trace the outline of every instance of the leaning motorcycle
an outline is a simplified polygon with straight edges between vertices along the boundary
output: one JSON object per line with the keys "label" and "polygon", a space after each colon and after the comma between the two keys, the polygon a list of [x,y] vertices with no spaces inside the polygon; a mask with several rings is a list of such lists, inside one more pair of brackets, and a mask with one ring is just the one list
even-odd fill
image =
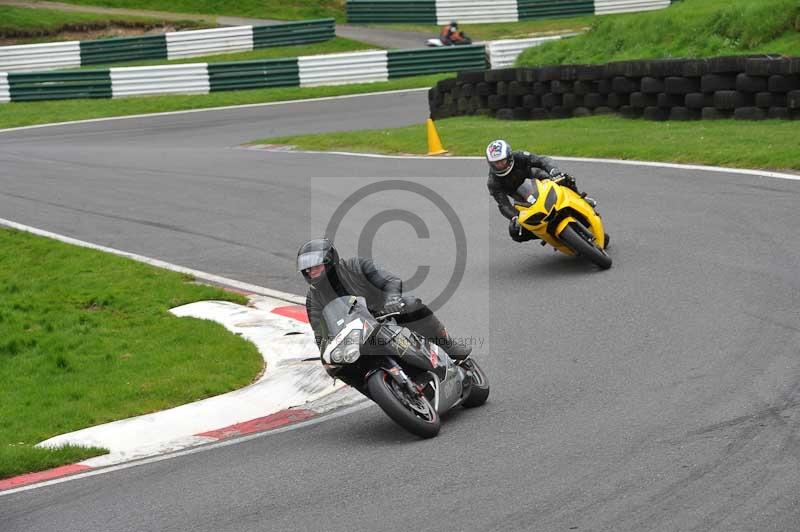
{"label": "leaning motorcycle", "polygon": [[439,433],[441,421],[440,416],[460,405],[466,407],[480,406],[487,400],[489,393],[488,378],[472,357],[457,364],[439,346],[396,322],[394,318],[398,313],[375,317],[368,309],[364,297],[342,296],[328,303],[323,310],[322,317],[330,340],[323,351],[322,358],[330,374],[356,389],[379,405],[388,416],[408,431],[424,438],[431,438]]}
{"label": "leaning motorcycle", "polygon": [[567,175],[563,175],[555,180],[533,180],[534,187],[525,202],[515,202],[514,205],[518,212],[518,224],[539,237],[543,246],[549,244],[557,250],[568,255],[581,257],[602,269],[611,268],[612,260],[606,251],[608,239],[604,229],[602,218],[584,198],[585,194],[581,195],[568,186],[559,183],[572,183],[574,188],[574,179]]}
{"label": "leaning motorcycle", "polygon": [[441,34],[439,38],[431,38],[426,41],[426,46],[431,47],[440,47],[455,46],[472,45],[472,39],[462,32],[458,32],[458,37],[454,39],[444,38]]}

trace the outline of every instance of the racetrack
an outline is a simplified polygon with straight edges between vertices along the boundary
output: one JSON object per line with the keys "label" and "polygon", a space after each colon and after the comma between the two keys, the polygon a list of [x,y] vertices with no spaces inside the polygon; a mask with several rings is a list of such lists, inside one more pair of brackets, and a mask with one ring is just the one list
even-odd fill
{"label": "racetrack", "polygon": [[[466,231],[469,254],[467,282],[439,313],[455,335],[485,335],[488,344],[478,355],[493,382],[488,405],[448,417],[438,438],[423,442],[405,433],[373,407],[316,424],[167,460],[0,497],[0,531],[118,531],[141,530],[245,531],[256,530],[651,530],[786,531],[800,528],[800,310],[799,182],[727,173],[575,162],[562,164],[597,201],[612,236],[613,269],[603,273],[534,244],[514,244],[485,189],[485,167],[479,160],[402,160],[238,149],[243,142],[266,136],[420,123],[426,116],[426,93],[420,92],[75,124],[0,133],[0,217],[66,235],[288,292],[303,293],[302,281],[293,271],[297,244],[316,232],[324,206],[340,204],[348,194],[345,184],[418,176],[457,210]],[[376,245],[376,259],[408,276],[424,257],[435,283],[447,278],[454,258],[447,242],[420,241],[411,229],[393,226],[390,245]],[[424,284],[417,295],[431,299]]]}

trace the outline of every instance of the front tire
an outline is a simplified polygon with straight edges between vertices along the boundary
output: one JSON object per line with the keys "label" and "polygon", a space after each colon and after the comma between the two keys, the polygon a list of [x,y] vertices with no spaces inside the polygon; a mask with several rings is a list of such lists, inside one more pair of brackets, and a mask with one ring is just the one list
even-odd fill
{"label": "front tire", "polygon": [[367,382],[367,387],[373,401],[393,420],[402,427],[415,435],[425,438],[431,438],[437,435],[440,429],[441,423],[439,415],[425,396],[410,397],[408,391],[403,389],[389,374],[382,370],[371,375]]}
{"label": "front tire", "polygon": [[594,243],[586,240],[583,235],[577,232],[570,223],[560,234],[559,238],[573,251],[580,256],[604,270],[610,268],[612,264],[612,260],[608,254]]}

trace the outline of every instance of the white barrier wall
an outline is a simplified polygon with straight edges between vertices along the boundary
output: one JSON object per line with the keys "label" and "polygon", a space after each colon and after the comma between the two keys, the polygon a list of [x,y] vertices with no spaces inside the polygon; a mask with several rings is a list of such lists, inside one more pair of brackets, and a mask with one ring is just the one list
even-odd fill
{"label": "white barrier wall", "polygon": [[306,87],[324,85],[334,85],[371,82],[388,80],[388,60],[386,51],[376,51],[372,52],[362,52],[298,57],[299,74],[301,87]]}
{"label": "white barrier wall", "polygon": [[172,32],[166,33],[168,60],[202,55],[224,53],[247,51],[253,50],[253,26],[240,26],[227,28],[181,32]]}
{"label": "white barrier wall", "polygon": [[150,67],[123,67],[110,69],[113,98],[137,95],[160,94],[206,94],[210,92],[209,76],[206,62],[190,64],[158,66]]}
{"label": "white barrier wall", "polygon": [[670,6],[670,0],[595,0],[595,14],[600,15],[631,12],[638,12],[650,10],[662,9]]}
{"label": "white barrier wall", "polygon": [[46,43],[30,45],[6,46],[0,47],[0,71],[6,72],[21,71],[34,71],[47,69],[81,67],[80,41],[68,41],[66,42]]}
{"label": "white barrier wall", "polygon": [[543,43],[555,40],[559,40],[562,36],[553,36],[549,37],[544,37],[525,39],[492,41],[487,43],[487,50],[490,65],[493,69],[510,67],[521,53],[525,49],[543,44]]}
{"label": "white barrier wall", "polygon": [[4,72],[0,72],[0,103],[6,103],[10,102],[10,91],[7,78],[7,74]]}
{"label": "white barrier wall", "polygon": [[480,23],[503,22],[513,22],[518,20],[517,0],[498,0],[493,2],[469,0],[437,0],[436,5],[437,24],[442,25],[449,24],[452,20],[461,23]]}

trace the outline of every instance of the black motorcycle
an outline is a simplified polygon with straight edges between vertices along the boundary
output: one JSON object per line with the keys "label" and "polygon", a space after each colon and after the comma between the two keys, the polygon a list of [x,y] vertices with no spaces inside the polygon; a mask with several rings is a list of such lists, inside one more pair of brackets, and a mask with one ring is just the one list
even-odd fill
{"label": "black motorcycle", "polygon": [[376,402],[388,416],[409,432],[425,438],[435,437],[440,429],[441,415],[458,406],[475,407],[484,404],[489,394],[489,380],[473,358],[455,363],[439,346],[407,328],[397,324],[394,318],[397,314],[387,314],[375,317],[368,309],[364,297],[344,296],[329,302],[323,310],[323,320],[330,340],[325,347],[322,357],[330,373]]}

